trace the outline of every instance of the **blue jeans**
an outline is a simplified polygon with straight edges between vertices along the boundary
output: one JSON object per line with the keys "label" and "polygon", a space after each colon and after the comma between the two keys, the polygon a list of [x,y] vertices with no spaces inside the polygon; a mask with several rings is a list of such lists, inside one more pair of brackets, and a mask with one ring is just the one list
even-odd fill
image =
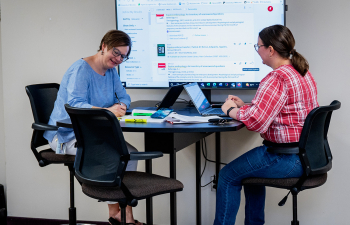
{"label": "blue jeans", "polygon": [[[303,173],[303,169],[298,155],[274,154],[269,153],[266,146],[261,146],[255,148],[244,154],[228,164],[220,171],[218,185],[216,200],[216,212],[214,225],[227,225],[235,224],[236,217],[240,204],[241,191],[242,187],[241,181],[245,178],[251,177],[274,178],[281,178],[300,177]],[[266,191],[264,186],[244,186],[244,191],[246,200],[245,213],[245,225],[264,225],[264,212]]]}

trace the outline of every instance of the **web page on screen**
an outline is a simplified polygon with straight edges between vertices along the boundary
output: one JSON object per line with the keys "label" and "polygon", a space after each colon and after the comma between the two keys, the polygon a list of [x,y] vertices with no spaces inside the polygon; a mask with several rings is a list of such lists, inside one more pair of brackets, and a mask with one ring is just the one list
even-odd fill
{"label": "web page on screen", "polygon": [[159,0],[116,0],[117,12],[117,29],[122,30],[129,34],[133,43],[130,59],[119,66],[119,71],[122,83],[126,87],[139,87],[143,88],[162,87],[168,87],[179,83],[192,82],[198,82],[201,88],[257,88],[260,81],[271,69],[263,64],[254,47],[257,42],[259,32],[265,27],[275,24],[284,24],[284,1],[280,0],[262,1],[207,1],[195,0],[191,1]]}

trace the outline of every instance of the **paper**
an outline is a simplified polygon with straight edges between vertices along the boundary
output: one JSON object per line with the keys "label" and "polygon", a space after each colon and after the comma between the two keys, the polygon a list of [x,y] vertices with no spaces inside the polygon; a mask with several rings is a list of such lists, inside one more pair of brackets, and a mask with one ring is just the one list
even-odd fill
{"label": "paper", "polygon": [[205,117],[201,116],[187,116],[174,113],[171,113],[170,115],[165,118],[165,120],[171,123],[207,123],[209,119],[219,119],[222,117],[216,116],[209,116]]}

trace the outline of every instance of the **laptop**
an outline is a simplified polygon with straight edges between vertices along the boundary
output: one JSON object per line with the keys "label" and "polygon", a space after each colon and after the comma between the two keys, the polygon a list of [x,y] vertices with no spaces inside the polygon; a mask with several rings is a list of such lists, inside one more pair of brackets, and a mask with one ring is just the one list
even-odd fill
{"label": "laptop", "polygon": [[190,97],[193,103],[197,109],[200,115],[205,116],[215,116],[213,115],[220,116],[228,116],[220,109],[222,108],[212,108],[209,102],[200,88],[197,82],[193,83],[191,83],[183,86]]}
{"label": "laptop", "polygon": [[[167,93],[164,97],[162,101],[154,107],[136,107],[136,109],[153,110],[158,110],[162,108],[170,108],[174,104],[184,88],[182,84],[174,86],[173,86],[169,89]],[[131,114],[133,109],[129,108],[131,109],[128,109],[126,114],[128,115]]]}
{"label": "laptop", "polygon": [[184,88],[182,84],[174,86],[173,86],[169,89],[167,93],[164,97],[160,104],[157,106],[157,110],[161,108],[170,108],[176,101],[179,96],[183,90]]}

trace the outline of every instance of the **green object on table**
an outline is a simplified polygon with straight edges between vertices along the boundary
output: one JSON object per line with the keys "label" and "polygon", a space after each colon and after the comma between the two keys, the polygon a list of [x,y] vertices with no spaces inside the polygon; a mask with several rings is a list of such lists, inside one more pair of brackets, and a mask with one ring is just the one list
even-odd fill
{"label": "green object on table", "polygon": [[133,116],[150,116],[154,113],[133,113]]}

